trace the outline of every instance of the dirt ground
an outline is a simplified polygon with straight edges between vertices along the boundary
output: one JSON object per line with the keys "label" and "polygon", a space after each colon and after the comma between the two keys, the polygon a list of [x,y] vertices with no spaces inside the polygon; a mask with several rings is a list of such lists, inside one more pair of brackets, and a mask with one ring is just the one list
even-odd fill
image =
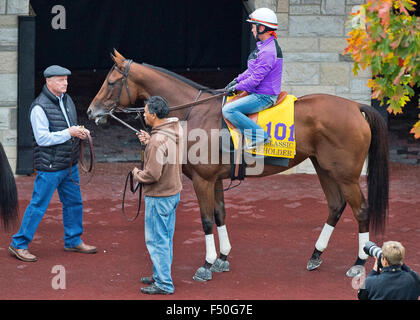
{"label": "dirt ground", "polygon": [[[356,259],[358,248],[357,226],[350,209],[346,208],[325,252],[322,256],[324,262],[317,271],[308,272],[305,268],[321,229],[327,218],[327,205],[316,175],[299,174],[291,175],[278,175],[256,179],[247,179],[238,187],[225,193],[227,213],[227,226],[232,247],[229,257],[231,271],[220,274],[213,274],[213,280],[205,283],[195,282],[192,278],[197,268],[204,263],[205,245],[197,201],[190,181],[184,177],[184,187],[177,212],[172,273],[176,292],[170,296],[149,296],[140,293],[140,277],[150,275],[152,267],[144,241],[144,223],[143,214],[134,222],[128,222],[121,213],[122,191],[126,175],[135,163],[98,163],[94,177],[88,185],[82,187],[84,206],[84,231],[83,240],[98,247],[98,254],[90,255],[65,252],[63,248],[63,233],[61,203],[55,194],[30,246],[31,252],[39,257],[36,263],[25,263],[10,256],[7,250],[14,232],[0,232],[0,298],[6,300],[24,299],[109,300],[144,299],[207,300],[211,299],[222,300],[350,300],[357,299],[357,291],[353,288],[351,279],[344,274]],[[370,237],[379,244],[386,240],[399,240],[406,246],[406,264],[420,272],[420,200],[418,196],[420,183],[420,166],[391,163],[389,215],[386,233],[383,237]],[[16,178],[19,194],[20,215],[22,215],[31,198],[34,176],[21,176]],[[65,271],[65,289],[54,289],[55,265]],[[134,214],[136,201],[132,195],[128,200],[129,214]],[[370,258],[366,266],[369,272],[374,262]],[[361,177],[363,189],[366,193],[365,178]],[[82,184],[86,177],[81,176]]]}

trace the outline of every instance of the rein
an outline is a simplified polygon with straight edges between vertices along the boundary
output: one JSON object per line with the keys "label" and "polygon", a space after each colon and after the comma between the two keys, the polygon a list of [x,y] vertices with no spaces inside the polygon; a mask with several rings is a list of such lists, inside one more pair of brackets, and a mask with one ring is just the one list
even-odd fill
{"label": "rein", "polygon": [[[122,205],[122,210],[123,214],[127,220],[127,221],[131,222],[135,221],[138,217],[140,213],[142,200],[142,190],[143,184],[139,183],[138,182],[134,188],[134,180],[132,172],[130,170],[126,178],[125,183],[123,194]],[[129,218],[125,211],[125,200],[128,183],[129,181],[130,190],[132,194],[135,194],[139,188],[138,205],[138,206],[136,214],[133,218]],[[143,161],[140,163],[142,164],[141,169],[143,169]],[[142,147],[142,155],[144,151]]]}
{"label": "rein", "polygon": [[[129,171],[126,178],[124,187],[122,203],[122,210],[123,214],[127,221],[131,222],[135,221],[138,217],[140,213],[142,200],[142,195],[143,183],[138,183],[134,187],[134,180],[133,176],[132,171]],[[113,118],[136,133],[136,134],[141,132],[136,129],[114,115],[114,111],[118,110],[123,111],[118,107],[122,91],[125,84],[126,91],[130,101],[130,105],[134,105],[131,96],[127,79],[132,61],[133,60],[127,60],[127,63],[125,67],[124,71],[120,70],[115,63],[113,68],[123,75],[121,82],[121,85],[117,96],[113,106],[111,110],[106,114]],[[129,218],[125,211],[125,201],[127,189],[129,183],[131,193],[134,194],[139,190],[138,202],[138,206],[136,214],[133,218]],[[143,170],[144,166],[144,153],[145,145],[141,144],[141,150],[140,169]],[[143,119],[140,115],[140,120],[142,127],[145,131],[148,131]],[[135,111],[138,113],[140,111]]]}
{"label": "rein", "polygon": [[[133,61],[130,59],[126,59],[127,63],[123,72],[115,63],[111,71],[115,68],[122,76],[121,84],[115,101],[110,111],[103,115],[108,115],[117,121],[136,133],[140,133],[141,132],[116,116],[113,112],[136,113],[138,114],[136,118],[140,118],[141,125],[143,130],[148,132],[146,125],[143,119],[142,113],[144,113],[145,107],[135,108],[125,108],[123,109],[119,107],[119,103],[122,92],[125,86],[131,106],[133,104],[128,83],[128,78],[131,65]],[[134,187],[134,179],[131,170],[126,177],[122,202],[122,211],[126,219],[130,222],[135,221],[139,215],[142,201],[142,190],[143,184],[139,183]],[[187,120],[193,107],[206,102],[220,97],[227,96],[228,93],[224,90],[219,90],[217,94],[200,100],[198,100],[204,90],[199,90],[198,94],[193,102],[188,103],[175,106],[169,107],[169,111],[182,110],[180,109],[190,108],[185,116],[184,121]],[[133,195],[139,189],[138,206],[136,214],[131,220],[127,215],[125,211],[125,200],[128,184]],[[144,170],[144,155],[145,145],[141,144],[141,151],[140,170]]]}
{"label": "rein", "polygon": [[[89,144],[90,154],[90,163],[88,168],[86,165],[83,156],[84,151],[83,142],[84,141],[80,140],[79,145],[79,160],[80,168],[86,173],[90,173],[93,171],[94,167],[95,158],[94,151],[93,142],[90,134],[88,132],[87,134],[87,139]],[[69,175],[72,182],[79,186],[83,186],[79,183],[78,183],[73,179],[71,174],[72,170],[73,163],[74,157],[74,151],[76,142],[76,138],[73,138],[71,155],[70,160],[69,171]],[[93,176],[93,172],[89,178],[87,182],[82,185],[84,185],[89,184]]]}
{"label": "rein", "polygon": [[[179,105],[175,106],[169,107],[169,112],[173,111],[187,108],[191,108],[195,106],[209,101],[227,95],[227,92],[221,92],[215,95],[199,100],[198,99],[204,91],[200,90],[196,98],[193,102]],[[128,113],[140,113],[144,112],[145,107],[135,108],[125,108],[123,109],[115,106],[115,103],[114,106],[108,113],[104,113],[103,115],[108,115],[121,123],[137,133],[139,131],[120,119],[116,117],[113,113],[117,111],[117,112]],[[186,117],[188,119],[189,111]]]}

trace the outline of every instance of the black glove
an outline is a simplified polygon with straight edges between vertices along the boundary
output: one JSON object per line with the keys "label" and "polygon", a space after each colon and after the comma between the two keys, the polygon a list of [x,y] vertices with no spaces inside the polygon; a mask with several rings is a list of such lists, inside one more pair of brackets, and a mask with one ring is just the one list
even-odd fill
{"label": "black glove", "polygon": [[235,84],[231,86],[226,88],[226,92],[228,93],[228,96],[231,96],[235,94],[236,90],[236,84]]}
{"label": "black glove", "polygon": [[227,91],[228,89],[228,88],[236,85],[237,83],[238,85],[238,81],[236,77],[235,79],[230,82],[225,88]]}
{"label": "black glove", "polygon": [[238,81],[236,77],[235,79],[230,82],[225,88],[225,89],[228,94],[228,96],[232,96],[236,90],[236,86],[238,83]]}

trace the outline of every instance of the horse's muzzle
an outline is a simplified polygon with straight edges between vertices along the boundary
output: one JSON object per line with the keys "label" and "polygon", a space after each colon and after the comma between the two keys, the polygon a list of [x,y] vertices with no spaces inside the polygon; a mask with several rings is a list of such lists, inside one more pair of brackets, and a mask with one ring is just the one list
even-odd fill
{"label": "horse's muzzle", "polygon": [[87,115],[89,120],[93,120],[95,116],[93,114],[91,107],[89,107],[87,111]]}
{"label": "horse's muzzle", "polygon": [[107,123],[107,114],[102,111],[96,111],[91,107],[89,107],[87,111],[88,119],[90,120],[94,120],[97,125],[102,125]]}

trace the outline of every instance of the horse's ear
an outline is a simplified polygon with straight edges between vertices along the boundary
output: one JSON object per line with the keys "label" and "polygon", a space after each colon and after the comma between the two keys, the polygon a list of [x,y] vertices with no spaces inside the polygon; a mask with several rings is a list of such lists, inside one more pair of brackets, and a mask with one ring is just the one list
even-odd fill
{"label": "horse's ear", "polygon": [[114,54],[118,59],[122,60],[126,60],[124,56],[122,56],[114,47]]}
{"label": "horse's ear", "polygon": [[117,56],[117,51],[114,47],[113,49],[113,54],[111,53],[112,56],[115,57]]}
{"label": "horse's ear", "polygon": [[126,60],[114,47],[114,53],[111,53],[111,58],[118,67],[122,67],[123,62]]}
{"label": "horse's ear", "polygon": [[115,62],[113,63],[116,63],[116,58],[117,60],[116,56],[114,56],[111,52],[110,55],[111,59]]}

